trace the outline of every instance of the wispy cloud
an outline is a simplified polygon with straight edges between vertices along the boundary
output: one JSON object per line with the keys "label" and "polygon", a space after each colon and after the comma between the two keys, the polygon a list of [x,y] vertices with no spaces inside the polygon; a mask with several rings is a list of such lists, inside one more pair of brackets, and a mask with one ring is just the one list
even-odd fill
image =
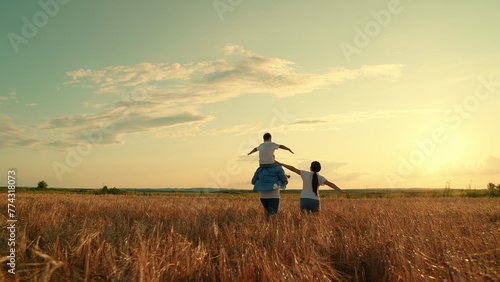
{"label": "wispy cloud", "polygon": [[8,147],[21,148],[35,148],[39,142],[36,137],[27,133],[27,128],[23,126],[20,126],[12,122],[12,116],[5,114],[0,114],[0,148]]}
{"label": "wispy cloud", "polygon": [[331,176],[333,177],[332,180],[332,182],[334,178],[335,183],[341,182],[343,181],[347,182],[348,181],[357,180],[365,176],[367,176],[371,175],[370,173],[362,172],[349,172],[351,173],[342,174],[338,176],[338,175]]}
{"label": "wispy cloud", "polygon": [[45,121],[36,128],[50,132],[64,134],[66,142],[49,142],[45,144],[54,149],[60,149],[60,144],[64,148],[68,146],[74,146],[83,140],[91,143],[95,145],[118,144],[123,142],[121,137],[126,134],[149,132],[166,128],[189,124],[206,122],[213,117],[186,113],[157,116],[156,117],[145,114],[133,113],[123,116],[110,113],[103,113],[99,114],[86,114],[50,119]]}
{"label": "wispy cloud", "polygon": [[331,127],[338,127],[345,124],[350,124],[379,119],[399,118],[405,115],[411,115],[415,114],[422,115],[443,113],[445,110],[437,109],[415,109],[411,110],[391,110],[369,111],[364,111],[344,113],[332,114],[307,118],[303,118],[290,120],[290,122],[282,125],[275,129],[277,131],[310,131],[318,128],[328,126],[331,130]]}
{"label": "wispy cloud", "polygon": [[[65,84],[70,85],[88,87],[95,89],[96,93],[122,93],[128,91],[130,87],[154,83],[156,86],[152,88],[157,96],[181,101],[186,98],[200,102],[214,102],[243,94],[256,93],[269,93],[280,97],[310,92],[328,86],[359,78],[368,77],[387,78],[392,79],[401,76],[403,66],[399,64],[368,65],[355,69],[350,69],[339,67],[317,72],[301,72],[294,62],[279,58],[267,57],[245,49],[241,46],[233,44],[226,44],[225,49],[226,59],[198,63],[192,62],[184,64],[176,63],[153,63],[147,62],[129,66],[112,66],[99,70],[81,69],[66,73],[72,79]],[[159,86],[165,82],[167,86]]]}
{"label": "wispy cloud", "polygon": [[[285,122],[273,126],[272,131],[277,132],[304,131],[302,132],[318,130],[318,128],[326,127],[329,130],[340,129],[342,125],[357,123],[378,119],[400,118],[406,115],[416,115],[439,114],[444,113],[446,110],[438,109],[413,109],[411,110],[396,110],[366,111],[332,114],[321,116],[316,116],[308,118],[291,118]],[[262,123],[257,123],[255,124],[241,124],[228,127],[211,129],[205,132],[208,135],[232,134],[237,135],[255,134],[255,132],[260,132],[265,125]]]}
{"label": "wispy cloud", "polygon": [[[219,60],[183,63],[159,63],[145,62],[128,66],[124,65],[110,66],[100,69],[80,69],[67,72],[69,80],[63,84],[67,87],[81,87],[90,89],[96,95],[105,95],[117,98],[116,102],[109,104],[84,102],[82,109],[90,109],[95,112],[49,118],[32,128],[41,132],[40,136],[52,136],[46,139],[30,143],[29,147],[37,145],[46,148],[60,150],[84,141],[88,134],[100,130],[103,136],[98,144],[114,144],[123,142],[121,137],[126,134],[156,132],[169,127],[169,133],[163,132],[157,135],[165,137],[185,136],[199,132],[199,126],[210,121],[215,117],[200,112],[201,106],[206,103],[214,103],[245,94],[263,93],[282,97],[306,93],[350,80],[368,77],[393,79],[401,76],[402,65],[396,64],[363,66],[357,69],[333,68],[315,72],[304,72],[293,62],[280,58],[264,56],[234,44],[227,44],[224,49],[224,58]],[[296,120],[289,125],[298,128],[302,126],[314,124],[332,124],[354,119],[372,118],[359,115],[352,117],[332,116],[308,120]],[[217,131],[245,133],[256,129],[256,125],[239,125],[233,128],[212,130],[212,134]],[[17,100],[16,92],[0,98],[0,102]]]}
{"label": "wispy cloud", "polygon": [[261,122],[251,125],[247,124],[241,124],[228,127],[220,128],[216,128],[205,131],[207,135],[219,135],[224,134],[241,135],[254,134],[257,132],[261,131],[263,127],[263,123],[259,123]]}
{"label": "wispy cloud", "polygon": [[[126,92],[128,88],[155,82],[173,80],[185,80],[190,78],[191,73],[204,68],[204,63],[196,64],[187,64],[183,66],[178,63],[169,64],[167,63],[152,63],[147,62],[129,66],[110,66],[100,70],[83,69],[72,71],[65,73],[72,79],[64,84],[87,87],[96,89],[96,93],[121,93]],[[205,68],[206,71],[210,68]]]}
{"label": "wispy cloud", "polygon": [[13,90],[6,95],[4,95],[0,96],[0,105],[12,102],[18,102],[17,96],[17,92]]}

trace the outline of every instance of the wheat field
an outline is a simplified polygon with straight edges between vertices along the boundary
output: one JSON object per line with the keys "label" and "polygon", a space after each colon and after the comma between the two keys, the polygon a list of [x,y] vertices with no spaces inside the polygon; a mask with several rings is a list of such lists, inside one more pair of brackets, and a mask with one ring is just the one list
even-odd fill
{"label": "wheat field", "polygon": [[[0,280],[5,281],[500,281],[500,200],[491,198],[440,198],[348,199],[342,196],[322,198],[320,215],[304,216],[299,213],[297,194],[281,198],[279,214],[267,222],[257,195],[241,196],[194,195],[190,196],[175,195],[155,196],[49,194],[18,194],[16,205],[18,215],[16,275],[1,271]],[[6,253],[8,231],[2,226],[0,237],[1,254]],[[7,257],[1,259],[4,271]]]}

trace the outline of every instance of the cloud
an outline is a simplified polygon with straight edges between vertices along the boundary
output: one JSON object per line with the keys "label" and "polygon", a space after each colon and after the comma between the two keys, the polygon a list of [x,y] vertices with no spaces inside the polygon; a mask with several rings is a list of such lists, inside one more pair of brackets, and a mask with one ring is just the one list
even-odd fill
{"label": "cloud", "polygon": [[305,132],[318,130],[320,128],[324,127],[330,130],[339,130],[341,125],[350,124],[378,119],[399,118],[404,115],[421,115],[443,113],[445,110],[437,109],[414,109],[412,110],[396,110],[374,111],[352,112],[346,113],[332,114],[307,118],[293,118],[293,116],[285,112],[286,118],[281,119],[279,123],[273,123],[271,127],[266,127],[264,123],[248,124],[242,124],[221,128],[214,128],[204,132],[208,135],[230,134],[237,135],[255,135],[256,131],[260,137],[266,131],[281,132],[300,131]]}
{"label": "cloud", "polygon": [[[222,128],[217,128],[211,129],[206,131],[206,134],[212,136],[231,134],[232,135],[256,135],[256,132],[258,132],[262,131],[263,125],[264,124],[260,122],[253,125],[243,124],[236,125]],[[258,135],[261,136],[260,132]]]}
{"label": "cloud", "polygon": [[370,173],[360,172],[352,172],[350,173],[345,174],[338,176],[334,176],[334,180],[337,181],[343,181],[347,182],[348,181],[357,180],[364,176],[366,176],[370,175]]}
{"label": "cloud", "polygon": [[99,114],[85,114],[68,117],[53,118],[45,121],[37,127],[38,129],[56,134],[59,133],[66,137],[62,140],[46,142],[46,146],[53,149],[64,149],[72,146],[76,146],[80,141],[85,141],[95,145],[118,144],[123,143],[122,136],[126,134],[149,132],[177,126],[206,122],[213,118],[210,116],[197,115],[189,113],[184,113],[169,115],[164,115],[155,117],[150,115],[134,113],[124,114],[103,113]]}
{"label": "cloud", "polygon": [[83,102],[83,106],[84,108],[95,109],[103,109],[107,107],[109,107],[109,105],[105,104],[93,104],[85,101]]}
{"label": "cloud", "polygon": [[[174,138],[178,128],[182,127],[179,131],[181,135],[189,127],[194,127],[212,120],[214,116],[201,114],[187,106],[183,109],[172,107],[166,104],[156,103],[149,101],[119,99],[110,105],[92,106],[99,112],[56,117],[43,120],[38,124],[31,127],[16,125],[8,115],[2,115],[2,121],[0,125],[0,148],[7,147],[34,149],[66,150],[83,142],[88,142],[94,145],[121,144],[123,135],[149,132],[154,133],[167,129],[171,131],[166,136]],[[30,135],[25,132],[29,131],[36,133]]]}
{"label": "cloud", "polygon": [[234,44],[227,44],[224,49],[226,58],[221,60],[185,64],[175,63],[154,63],[146,62],[130,66],[110,66],[100,70],[83,69],[67,72],[71,80],[64,84],[93,88],[98,93],[126,93],[132,87],[141,86],[148,89],[152,83],[156,85],[148,90],[163,98],[183,101],[187,94],[190,100],[202,103],[219,101],[244,94],[259,93],[266,93],[281,97],[311,92],[332,85],[339,84],[345,81],[366,77],[386,78],[393,79],[401,76],[402,65],[398,64],[368,65],[357,69],[333,68],[317,72],[301,72],[294,62],[274,57],[266,57]]}
{"label": "cloud", "polygon": [[237,60],[230,62],[223,61],[226,69],[208,74],[191,86],[195,88],[203,86],[205,94],[210,92],[212,99],[221,99],[242,94],[261,93],[271,94],[280,97],[290,96],[303,93],[309,93],[315,90],[347,81],[365,77],[369,77],[388,78],[393,79],[401,76],[402,65],[396,64],[365,66],[353,70],[341,67],[337,68],[330,68],[326,70],[317,72],[301,72],[295,63],[283,59],[263,56],[247,50],[240,46],[234,45],[228,45],[226,48],[226,55],[238,56]]}
{"label": "cloud", "polygon": [[[115,97],[115,101],[109,104],[84,102],[82,108],[91,112],[50,118],[33,127],[42,136],[49,136],[37,142],[24,142],[31,147],[36,145],[46,148],[61,150],[88,139],[89,132],[101,131],[103,135],[98,144],[111,144],[122,143],[122,135],[149,132],[165,137],[186,136],[200,132],[200,126],[214,119],[214,117],[200,112],[201,105],[208,103],[215,103],[245,94],[266,94],[282,97],[311,92],[350,80],[370,77],[386,79],[394,79],[401,76],[402,65],[394,64],[362,66],[356,69],[349,69],[341,67],[312,72],[303,71],[294,62],[281,58],[264,56],[235,44],[227,44],[224,48],[224,57],[218,60],[182,63],[176,62],[144,62],[132,65],[124,65],[108,66],[101,69],[78,69],[67,72],[68,81],[63,84],[67,87],[81,87],[90,89],[96,96]],[[334,124],[340,115],[306,120],[295,120],[290,126],[297,128],[304,128],[313,124]],[[213,134],[217,132],[245,134],[255,130],[255,125],[240,125],[233,128],[212,130],[206,134]],[[10,95],[0,99],[0,102],[16,100],[16,93],[12,91]],[[161,131],[168,128],[169,133]]]}
{"label": "cloud", "polygon": [[191,72],[195,72],[204,63],[196,65],[188,64],[183,66],[178,63],[169,64],[165,63],[151,63],[147,62],[129,66],[109,66],[101,70],[81,69],[65,73],[72,79],[64,84],[87,87],[97,89],[97,93],[123,93],[128,88],[155,82],[173,80],[184,80],[189,78]]}
{"label": "cloud", "polygon": [[290,123],[289,125],[316,125],[327,124],[328,122],[327,120],[317,119],[300,119],[302,120],[297,120]]}
{"label": "cloud", "polygon": [[12,122],[12,117],[6,114],[0,114],[0,148],[8,147],[19,148],[35,148],[39,142],[36,137],[27,133],[28,129],[24,126],[20,126]]}
{"label": "cloud", "polygon": [[[167,126],[178,125],[202,124],[214,118],[199,113],[200,106],[205,103],[214,103],[244,94],[265,93],[281,97],[310,92],[328,86],[363,77],[395,78],[401,75],[402,65],[385,65],[363,66],[358,69],[333,68],[318,72],[301,72],[294,62],[279,58],[263,56],[236,44],[227,44],[224,49],[224,58],[220,60],[183,63],[157,63],[145,62],[129,66],[109,66],[98,70],[84,69],[75,70],[66,73],[70,79],[66,85],[93,89],[97,95],[111,95],[118,94],[126,96],[110,106],[85,102],[83,107],[102,111],[96,114],[77,115],[50,119],[41,124],[38,128],[55,131],[61,129],[66,130],[71,135],[82,136],[78,132],[100,127],[104,120],[117,120],[116,115],[127,113],[127,118],[112,122],[114,131],[105,142],[114,143],[118,142],[122,134],[150,131]],[[218,129],[207,132],[207,134],[231,133],[244,134],[255,130],[255,125],[239,125],[232,128]],[[179,136],[199,132],[199,127],[183,128],[177,131]],[[164,133],[160,136],[176,137],[175,133]],[[307,123],[307,121],[296,121],[296,125]]]}
{"label": "cloud", "polygon": [[0,96],[0,105],[5,103],[14,102],[18,102],[17,96],[17,92],[13,90],[6,95],[2,96]]}
{"label": "cloud", "polygon": [[328,126],[330,131],[333,127],[338,128],[339,125],[350,124],[379,119],[398,118],[404,115],[418,114],[420,115],[442,113],[444,110],[436,109],[415,109],[413,110],[392,110],[370,111],[364,111],[344,113],[332,114],[307,118],[290,119],[287,123],[282,124],[273,129],[273,131],[306,131],[317,130],[318,128]]}

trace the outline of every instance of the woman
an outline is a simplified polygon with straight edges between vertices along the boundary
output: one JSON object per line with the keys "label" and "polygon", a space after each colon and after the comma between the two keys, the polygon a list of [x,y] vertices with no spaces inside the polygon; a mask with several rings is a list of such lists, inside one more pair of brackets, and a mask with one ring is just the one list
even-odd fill
{"label": "woman", "polygon": [[284,167],[300,175],[303,181],[303,186],[300,197],[300,207],[302,212],[309,212],[318,213],[320,205],[319,196],[319,191],[318,187],[325,184],[334,189],[342,193],[345,193],[345,191],[341,190],[338,186],[331,182],[327,180],[322,176],[317,173],[322,169],[320,163],[316,161],[312,161],[310,168],[310,171],[300,170],[292,166],[282,163],[277,163]]}

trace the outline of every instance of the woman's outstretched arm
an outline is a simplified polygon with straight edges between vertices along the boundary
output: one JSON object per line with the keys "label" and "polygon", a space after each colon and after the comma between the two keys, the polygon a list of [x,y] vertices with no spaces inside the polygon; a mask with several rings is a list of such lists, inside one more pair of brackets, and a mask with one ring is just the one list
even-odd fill
{"label": "woman's outstretched arm", "polygon": [[327,180],[326,180],[324,184],[334,189],[339,192],[343,193],[347,193],[346,192],[342,190],[335,184]]}
{"label": "woman's outstretched arm", "polygon": [[300,175],[300,170],[296,169],[298,168],[293,167],[293,166],[278,162],[278,161],[275,162],[280,165],[281,165],[291,171],[296,173]]}

